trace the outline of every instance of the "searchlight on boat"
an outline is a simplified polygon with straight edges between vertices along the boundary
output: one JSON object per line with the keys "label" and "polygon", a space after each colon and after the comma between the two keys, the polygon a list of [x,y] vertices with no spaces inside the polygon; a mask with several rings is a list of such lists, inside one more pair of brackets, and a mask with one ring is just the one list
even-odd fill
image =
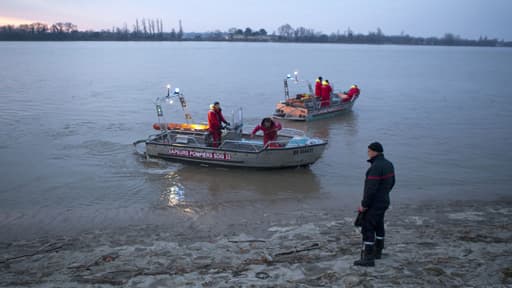
{"label": "searchlight on boat", "polygon": [[170,92],[171,84],[167,84],[166,86],[167,90],[167,97],[170,97]]}

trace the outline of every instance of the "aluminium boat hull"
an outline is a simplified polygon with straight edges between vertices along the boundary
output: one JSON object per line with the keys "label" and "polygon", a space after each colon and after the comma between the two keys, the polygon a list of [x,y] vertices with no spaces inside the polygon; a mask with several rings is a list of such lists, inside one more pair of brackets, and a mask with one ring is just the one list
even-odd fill
{"label": "aluminium boat hull", "polygon": [[264,148],[262,144],[256,145],[249,141],[242,140],[225,143],[219,148],[205,146],[186,143],[182,144],[162,141],[163,136],[156,136],[145,141],[146,153],[148,156],[167,160],[212,165],[255,168],[280,168],[306,166],[313,164],[320,158],[324,151],[327,144],[325,140],[311,142],[308,144],[304,143],[300,145],[287,145],[283,147],[268,147]]}
{"label": "aluminium boat hull", "polygon": [[306,107],[297,105],[293,105],[289,103],[278,103],[276,106],[276,111],[273,115],[273,118],[286,120],[299,121],[311,121],[333,117],[340,115],[348,111],[351,111],[356,99],[352,101],[339,103],[327,107],[317,108]]}

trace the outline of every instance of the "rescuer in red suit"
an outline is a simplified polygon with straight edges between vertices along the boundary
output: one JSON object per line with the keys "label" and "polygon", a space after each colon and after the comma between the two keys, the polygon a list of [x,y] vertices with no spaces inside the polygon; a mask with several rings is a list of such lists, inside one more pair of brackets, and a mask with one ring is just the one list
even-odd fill
{"label": "rescuer in red suit", "polygon": [[211,106],[210,104],[210,109],[208,112],[208,129],[209,133],[211,136],[213,141],[212,144],[213,147],[218,147],[220,143],[221,137],[221,122],[213,104]]}
{"label": "rescuer in red suit", "polygon": [[221,144],[222,122],[229,126],[231,124],[227,121],[226,121],[222,113],[219,102],[214,102],[214,104],[210,105],[210,109],[208,112],[208,130],[212,138],[212,147],[217,147]]}
{"label": "rescuer in red suit", "polygon": [[[272,119],[267,117],[262,120],[261,123],[254,128],[251,134],[251,138],[253,138],[258,131],[263,131],[264,141],[263,143],[265,147],[266,146],[268,142],[275,141],[277,140],[277,136],[278,136],[277,132],[282,129],[282,128],[281,124],[277,121],[272,120]],[[270,143],[269,147],[279,147],[278,143]]]}
{"label": "rescuer in red suit", "polygon": [[321,95],[322,79],[321,75],[320,77],[317,78],[315,84],[315,96],[320,97]]}
{"label": "rescuer in red suit", "polygon": [[223,123],[228,126],[231,124],[227,121],[226,121],[222,113],[222,108],[221,110],[220,103],[217,101],[213,103],[215,110],[216,114],[217,113],[219,120],[221,124]]}
{"label": "rescuer in red suit", "polygon": [[322,82],[321,93],[321,107],[325,107],[330,105],[330,96],[332,91],[332,87],[330,85],[328,80],[326,80]]}
{"label": "rescuer in red suit", "polygon": [[356,84],[352,85],[348,92],[345,93],[347,97],[344,97],[343,99],[344,103],[346,101],[351,101],[353,97],[358,96],[359,96],[360,92],[360,90]]}

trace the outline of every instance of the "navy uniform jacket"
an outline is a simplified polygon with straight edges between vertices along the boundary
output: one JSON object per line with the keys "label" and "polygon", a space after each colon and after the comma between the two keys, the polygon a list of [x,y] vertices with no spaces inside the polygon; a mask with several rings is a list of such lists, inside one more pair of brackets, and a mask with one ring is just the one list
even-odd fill
{"label": "navy uniform jacket", "polygon": [[383,154],[379,154],[373,158],[368,160],[371,164],[370,168],[366,171],[366,177],[364,187],[364,192],[363,199],[360,205],[365,208],[386,209],[389,207],[390,201],[389,194],[395,183],[395,176],[393,164],[385,158]]}

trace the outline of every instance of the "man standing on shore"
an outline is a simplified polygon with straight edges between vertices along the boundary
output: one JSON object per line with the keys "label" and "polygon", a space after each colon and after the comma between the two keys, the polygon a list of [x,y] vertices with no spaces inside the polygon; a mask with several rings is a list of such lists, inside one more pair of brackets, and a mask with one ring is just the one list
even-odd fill
{"label": "man standing on shore", "polygon": [[353,265],[362,266],[375,266],[374,260],[381,258],[382,249],[384,248],[384,238],[385,234],[384,225],[384,215],[390,204],[389,194],[395,183],[395,177],[393,164],[383,156],[383,146],[378,142],[373,142],[368,147],[368,154],[369,160],[367,160],[371,165],[366,174],[363,199],[358,211],[364,213],[361,233],[362,233],[363,246],[360,260],[355,261]]}

